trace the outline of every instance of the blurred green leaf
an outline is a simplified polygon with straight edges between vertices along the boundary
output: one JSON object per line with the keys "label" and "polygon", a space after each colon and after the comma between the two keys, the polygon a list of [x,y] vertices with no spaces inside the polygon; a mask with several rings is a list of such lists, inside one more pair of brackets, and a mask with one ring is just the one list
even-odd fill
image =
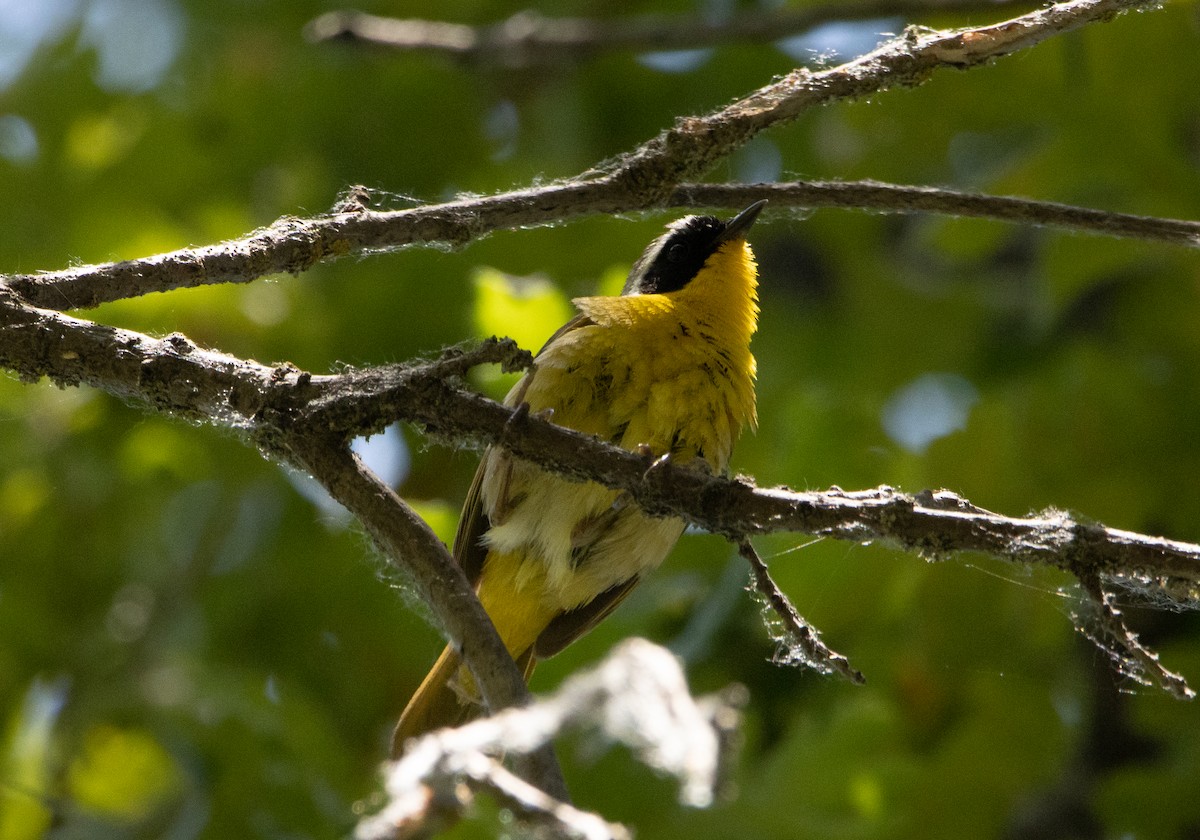
{"label": "blurred green leaf", "polygon": [[67,783],[68,790],[75,802],[81,806],[130,823],[142,819],[177,794],[181,783],[180,775],[171,757],[149,733],[131,729],[121,729],[106,724],[93,727],[84,735],[81,752],[68,769]]}
{"label": "blurred green leaf", "polygon": [[[536,353],[554,332],[570,319],[574,311],[562,291],[547,278],[540,276],[517,277],[489,267],[479,267],[472,274],[475,296],[472,312],[477,338],[508,337],[514,339],[521,348]],[[473,373],[479,385],[494,394],[501,395],[517,380],[519,374],[503,374],[496,367],[480,368]]]}
{"label": "blurred green leaf", "polygon": [[554,331],[571,317],[572,311],[563,293],[549,280],[543,277],[516,277],[488,267],[476,269],[472,279],[475,288],[474,317],[477,335],[482,338],[493,336],[513,338],[521,347],[532,350],[540,348]]}

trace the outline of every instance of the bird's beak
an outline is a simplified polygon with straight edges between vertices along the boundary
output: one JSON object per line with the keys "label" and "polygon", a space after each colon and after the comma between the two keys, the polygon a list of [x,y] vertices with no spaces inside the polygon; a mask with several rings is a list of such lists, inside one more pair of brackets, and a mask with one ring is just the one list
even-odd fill
{"label": "bird's beak", "polygon": [[765,198],[750,205],[727,223],[725,228],[717,238],[717,244],[744,238],[746,233],[768,202]]}

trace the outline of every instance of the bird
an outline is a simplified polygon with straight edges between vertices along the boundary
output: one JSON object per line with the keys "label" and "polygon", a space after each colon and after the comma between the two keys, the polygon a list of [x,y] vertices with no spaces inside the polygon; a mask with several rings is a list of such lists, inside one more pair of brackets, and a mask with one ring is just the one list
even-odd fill
{"label": "bird", "polygon": [[[691,215],[672,222],[633,265],[620,296],[584,296],[571,301],[579,313],[553,334],[506,397],[505,405],[550,418],[552,422],[629,449],[716,474],[725,473],[735,441],[746,427],[756,428],[755,360],[750,348],[758,317],[757,264],[745,237],[767,202],[760,199],[727,221],[708,215]],[[622,491],[559,476],[494,445],[485,451],[467,495],[452,551],[527,683],[537,660],[555,655],[607,617],[646,575],[661,564],[685,529],[681,518],[648,516]],[[392,757],[401,757],[409,740],[442,727],[460,725],[483,712],[481,696],[458,650],[448,645],[404,709],[392,737]]]}

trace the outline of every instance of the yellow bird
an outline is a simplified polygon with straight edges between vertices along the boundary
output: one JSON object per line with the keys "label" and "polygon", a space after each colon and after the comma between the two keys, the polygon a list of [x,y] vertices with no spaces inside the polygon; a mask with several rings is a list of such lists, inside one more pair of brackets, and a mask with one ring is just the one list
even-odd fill
{"label": "yellow bird", "polygon": [[[767,202],[758,201],[727,222],[710,216],[690,216],[672,223],[633,266],[621,296],[581,297],[573,301],[580,313],[550,337],[527,373],[506,396],[506,406],[528,405],[532,412],[550,412],[554,422],[629,449],[647,447],[653,454],[720,473],[726,469],[735,440],[746,425],[755,426],[755,361],[749,346],[758,316],[756,262],[744,236]],[[606,617],[643,577],[662,562],[685,528],[680,519],[648,517],[623,493],[592,482],[572,482],[492,446],[485,452],[467,497],[453,550],[511,655],[529,677],[536,660],[554,655]],[[393,754],[399,756],[406,740],[440,727],[458,725],[481,711],[478,691],[458,652],[448,645],[405,709],[393,736]]]}

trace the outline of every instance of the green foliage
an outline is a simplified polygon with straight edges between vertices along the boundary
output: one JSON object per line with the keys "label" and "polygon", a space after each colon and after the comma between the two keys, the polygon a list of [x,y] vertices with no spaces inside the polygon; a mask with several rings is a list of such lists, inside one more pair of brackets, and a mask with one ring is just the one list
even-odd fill
{"label": "green foliage", "polygon": [[[69,837],[342,837],[373,792],[390,725],[441,643],[357,530],[298,492],[296,482],[230,434],[144,414],[104,395],[0,381],[0,840],[35,837],[56,824]],[[617,753],[564,750],[576,803],[639,826],[644,837],[1016,837],[1042,814],[1077,816],[1054,836],[1190,837],[1200,825],[1198,709],[1121,682],[1071,629],[1079,594],[1058,574],[965,557],[933,564],[877,546],[764,538],[759,547],[799,609],[869,677],[865,688],[769,665],[772,646],[721,539],[687,536],[666,567],[597,631],[537,672],[533,688],[544,690],[630,633],[676,645],[699,691],[742,681],[751,692],[735,798],[699,813],[672,806],[670,788]],[[767,210],[753,237],[761,266],[760,427],[735,453],[736,470],[795,487],[948,487],[990,508],[1017,515],[1054,504],[1118,527],[1200,541],[1200,262],[1193,251],[975,221]],[[302,25],[334,3],[147,2],[44,5],[67,10],[0,98],[0,272],[43,270],[217,242],[286,216],[323,212],[349,184],[367,184],[391,207],[574,174],[652,136],[680,116],[709,111],[791,69],[793,60],[771,45],[720,47],[689,73],[663,73],[622,52],[554,70],[465,69],[443,59],[306,43]],[[1200,11],[1190,0],[1071,34],[976,71],[939,73],[926,85],[823,108],[758,139],[712,177],[836,177],[947,185],[1151,214],[1200,218]],[[158,334],[179,330],[207,347],[318,371],[406,359],[482,333],[510,332],[532,349],[570,313],[564,301],[614,284],[668,217],[658,214],[496,234],[455,253],[421,248],[322,265],[301,276],[159,295],[103,307],[100,320]],[[927,374],[952,375],[974,393],[964,426],[910,452],[887,433],[882,418],[890,400]],[[400,486],[449,540],[475,457],[428,445],[406,429],[412,460]],[[114,84],[96,33],[103,6],[178,47],[160,73]],[[1139,610],[1133,594],[1121,600],[1166,663],[1200,684],[1195,616]],[[511,3],[404,3],[404,14],[488,24],[517,11]],[[940,26],[1000,18],[1002,6],[925,21]],[[602,14],[596,3],[542,4],[546,14]],[[644,2],[627,10],[695,12],[693,4]],[[544,276],[532,298],[502,277]],[[480,818],[456,836],[495,836],[495,822]],[[903,20],[871,22],[867,31],[900,31]]]}
{"label": "green foliage", "polygon": [[[540,276],[514,277],[490,267],[480,267],[473,274],[474,293],[473,310],[474,334],[482,339],[494,336],[506,336],[515,340],[521,347],[536,353],[559,327],[572,317],[574,310],[564,295],[548,278]],[[475,372],[477,381],[497,398],[501,398],[517,379],[519,374],[504,374],[492,366]]]}

